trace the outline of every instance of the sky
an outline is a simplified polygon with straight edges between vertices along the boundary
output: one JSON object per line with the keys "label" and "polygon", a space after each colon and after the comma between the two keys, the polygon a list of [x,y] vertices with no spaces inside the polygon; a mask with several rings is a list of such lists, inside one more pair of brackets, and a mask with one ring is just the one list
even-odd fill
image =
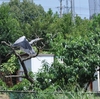
{"label": "sky", "polygon": [[[89,13],[88,0],[74,0],[75,4],[75,16],[77,14],[83,18],[85,18],[83,17],[89,18]],[[41,4],[46,12],[47,11],[48,11],[49,8],[51,8],[54,13],[57,12],[59,13],[59,9],[57,7],[61,6],[60,5],[60,0],[33,0],[35,4],[36,2],[37,6],[39,4]],[[65,7],[63,6],[66,6],[66,0],[62,0],[64,1],[62,2],[63,8]],[[4,2],[8,2],[11,0],[0,0],[0,3]],[[66,10],[64,9],[63,10],[63,12]],[[69,0],[69,1],[70,1],[71,0]]]}
{"label": "sky", "polygon": [[[74,0],[75,4],[75,14],[77,14],[83,18],[85,18],[83,17],[89,18],[89,11],[88,0]],[[44,7],[45,11],[48,11],[49,8],[51,8],[55,14],[56,11],[59,12],[59,9],[56,7],[60,6],[60,2],[59,1],[61,0],[35,0],[33,1],[37,4],[40,4]],[[66,6],[66,0],[63,0],[62,5],[65,6]],[[69,0],[69,1],[70,1],[71,0]],[[63,10],[64,12],[64,9]]]}

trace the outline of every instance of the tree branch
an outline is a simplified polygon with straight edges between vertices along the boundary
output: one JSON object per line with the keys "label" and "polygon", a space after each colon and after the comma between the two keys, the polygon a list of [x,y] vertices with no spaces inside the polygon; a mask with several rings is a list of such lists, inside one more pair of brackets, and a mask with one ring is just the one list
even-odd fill
{"label": "tree branch", "polygon": [[25,77],[26,79],[30,81],[30,83],[32,83],[33,85],[34,82],[32,78],[28,75],[28,72],[26,67],[24,61],[33,57],[36,57],[39,53],[39,48],[37,54],[34,56],[29,56],[29,57],[22,60],[21,56],[15,52],[17,51],[14,50],[14,48],[12,48],[12,46],[6,42],[4,41],[0,42],[4,44],[5,44],[12,49],[12,50],[15,55],[19,60],[21,64],[24,71]]}

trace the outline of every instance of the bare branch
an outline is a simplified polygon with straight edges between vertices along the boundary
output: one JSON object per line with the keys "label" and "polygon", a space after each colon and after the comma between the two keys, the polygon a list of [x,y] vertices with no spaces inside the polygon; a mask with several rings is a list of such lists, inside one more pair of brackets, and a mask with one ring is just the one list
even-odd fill
{"label": "bare branch", "polygon": [[8,76],[4,76],[7,78],[12,77],[16,78],[17,77],[25,78],[25,76],[19,75],[10,75]]}
{"label": "bare branch", "polygon": [[[25,77],[25,78],[31,82],[33,85],[34,82],[32,78],[28,75],[28,72],[24,62],[25,60],[22,60],[20,55],[16,53],[17,52],[13,49],[15,48],[12,48],[12,46],[6,42],[4,41],[0,42],[3,44],[5,44],[9,47],[11,48],[15,55],[19,60],[21,64],[24,71]],[[38,55],[39,51],[38,53],[35,55]],[[28,59],[30,58],[25,59],[27,60]]]}

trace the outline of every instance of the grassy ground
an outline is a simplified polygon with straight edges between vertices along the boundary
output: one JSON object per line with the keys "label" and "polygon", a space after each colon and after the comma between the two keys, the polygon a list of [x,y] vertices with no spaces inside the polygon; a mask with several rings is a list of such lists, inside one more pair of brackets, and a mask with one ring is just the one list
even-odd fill
{"label": "grassy ground", "polygon": [[[43,95],[42,97],[38,97],[38,99],[95,99],[100,99],[100,96],[96,96],[92,95],[88,94],[90,95],[84,95],[78,94],[79,95],[74,94],[71,94],[71,96],[63,94],[56,94],[52,97],[53,96],[49,95],[48,98],[46,97],[48,96]],[[0,99],[10,99],[8,95],[6,94],[0,94]],[[31,99],[35,99],[33,98],[31,97]],[[27,97],[26,99],[28,99]]]}

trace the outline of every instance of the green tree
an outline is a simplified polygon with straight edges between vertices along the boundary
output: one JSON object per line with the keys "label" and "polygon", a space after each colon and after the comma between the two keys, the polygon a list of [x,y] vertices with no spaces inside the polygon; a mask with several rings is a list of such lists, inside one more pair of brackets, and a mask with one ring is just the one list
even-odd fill
{"label": "green tree", "polygon": [[[76,22],[71,29],[70,34],[66,33],[65,32],[66,38],[66,40],[62,32],[61,33],[59,32],[57,36],[52,40],[50,41],[51,47],[53,51],[54,55],[55,54],[57,58],[57,60],[60,59],[64,60],[63,61],[63,63],[58,63],[50,67],[46,66],[45,69],[43,67],[43,71],[38,74],[39,79],[38,77],[37,79],[41,85],[42,88],[44,89],[50,85],[50,83],[53,84],[57,85],[57,84],[61,86],[62,88],[66,88],[68,84],[70,84],[76,86],[77,86],[78,83],[81,87],[84,87],[84,84],[89,83],[87,82],[94,81],[96,78],[95,74],[94,76],[95,70],[100,64],[100,61],[99,56],[100,58],[99,49],[100,49],[99,42],[100,42],[99,38],[100,34],[99,32],[98,23],[95,24],[95,32],[94,29],[94,25],[95,21],[98,22],[98,21],[96,20],[100,18],[98,17],[94,20],[81,19],[80,17],[76,17]],[[66,26],[65,28],[67,28]]]}
{"label": "green tree", "polygon": [[10,59],[7,59],[9,60],[5,63],[2,63],[1,67],[2,65],[2,67],[0,71],[5,72],[3,73],[10,75],[8,74],[12,74],[16,72],[20,67],[18,60],[15,55],[12,55]]}
{"label": "green tree", "polygon": [[17,38],[23,34],[21,30],[19,22],[15,19],[14,19],[10,13],[9,14],[10,9],[8,5],[4,4],[3,3],[0,7],[0,65],[3,61],[7,61],[6,60],[5,58],[7,57],[5,57],[9,50],[8,51],[9,48],[2,44],[1,45],[1,41],[11,42],[11,43],[15,41],[16,39]]}
{"label": "green tree", "polygon": [[21,29],[26,37],[30,39],[33,37],[34,39],[35,31],[32,29],[35,28],[33,24],[33,23],[38,16],[39,18],[42,14],[42,16],[46,14],[45,13],[43,7],[41,5],[37,5],[33,2],[30,1],[32,0],[23,0],[21,3],[20,0],[11,0],[9,3],[10,8],[10,12],[13,16],[13,17],[19,21],[20,23]]}

